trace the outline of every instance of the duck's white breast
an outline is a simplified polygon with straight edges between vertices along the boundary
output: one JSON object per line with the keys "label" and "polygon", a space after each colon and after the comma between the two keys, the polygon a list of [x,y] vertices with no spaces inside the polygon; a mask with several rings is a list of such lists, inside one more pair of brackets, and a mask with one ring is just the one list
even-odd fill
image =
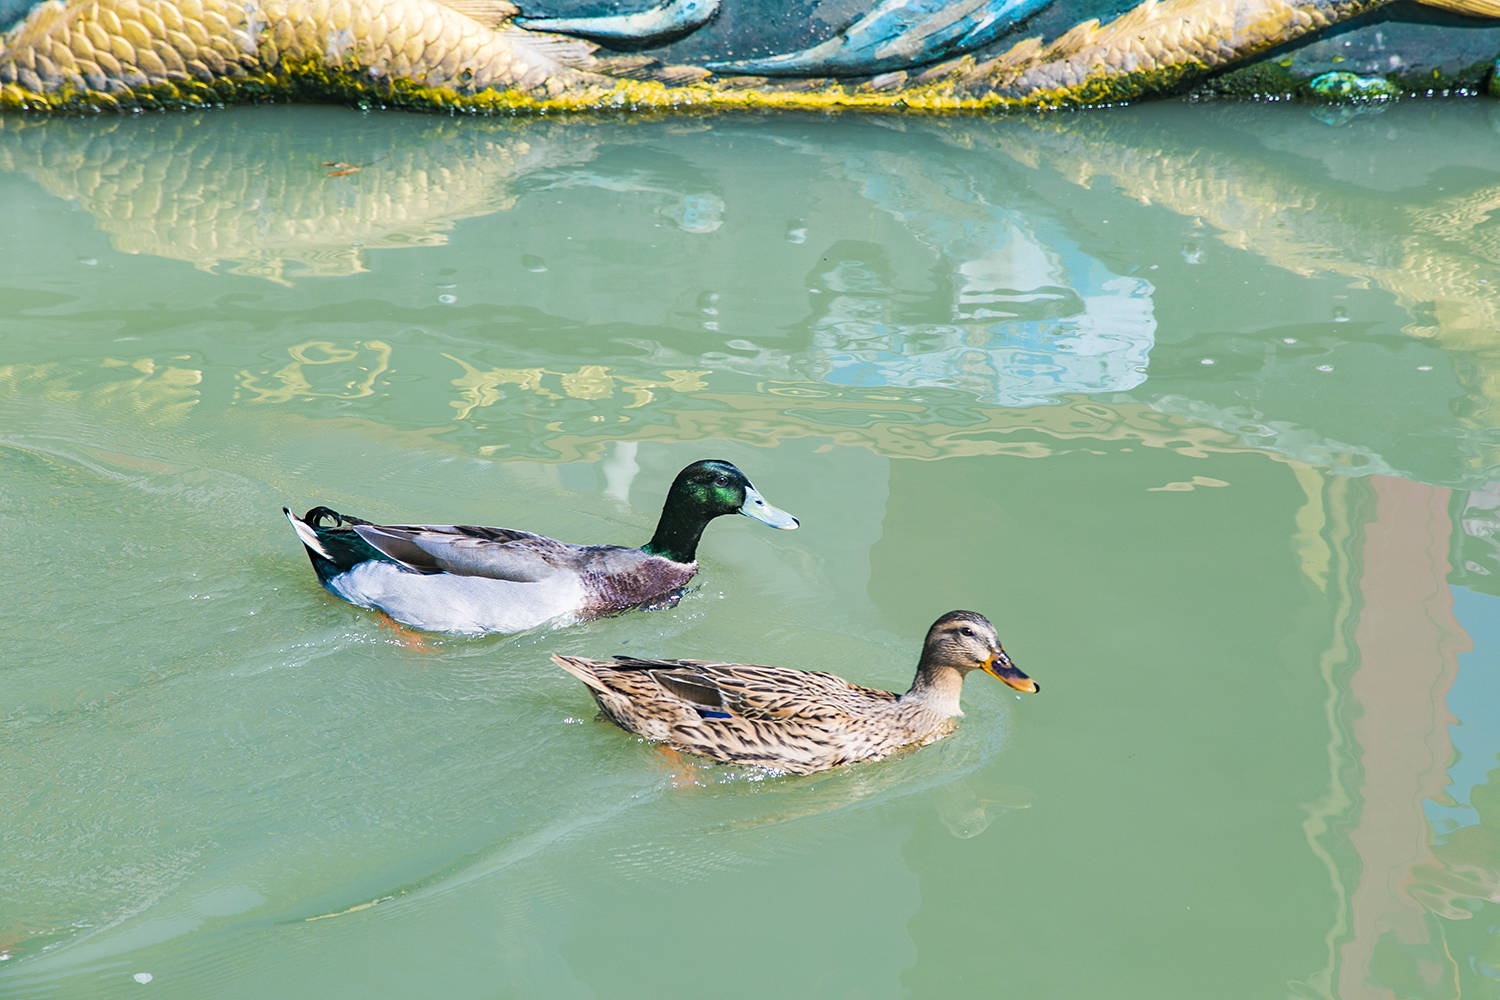
{"label": "duck's white breast", "polygon": [[382,610],[398,621],[423,630],[475,633],[486,632],[517,632],[547,624],[568,624],[575,620],[586,599],[582,582],[570,574],[558,574],[542,581],[527,583],[449,574],[424,575],[401,570],[388,562],[365,562],[327,582],[328,590],[353,604]]}

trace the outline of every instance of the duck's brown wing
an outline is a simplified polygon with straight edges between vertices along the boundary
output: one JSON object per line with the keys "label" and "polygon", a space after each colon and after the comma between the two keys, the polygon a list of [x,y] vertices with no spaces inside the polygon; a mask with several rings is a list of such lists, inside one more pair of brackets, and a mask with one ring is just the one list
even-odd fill
{"label": "duck's brown wing", "polygon": [[663,660],[647,661],[617,656],[616,664],[645,671],[663,688],[701,710],[715,711],[756,720],[824,719],[856,715],[863,704],[894,701],[897,696],[891,692],[854,685],[834,674],[780,667],[693,660]]}

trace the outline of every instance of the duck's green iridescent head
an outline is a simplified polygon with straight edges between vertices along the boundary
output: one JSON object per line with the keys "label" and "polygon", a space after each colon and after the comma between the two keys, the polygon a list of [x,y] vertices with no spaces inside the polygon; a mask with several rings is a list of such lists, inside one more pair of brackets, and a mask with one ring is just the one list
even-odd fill
{"label": "duck's green iridescent head", "polygon": [[796,529],[800,523],[796,517],[768,503],[734,464],[725,460],[701,460],[686,467],[678,474],[669,490],[657,530],[651,541],[642,547],[645,551],[681,562],[692,562],[695,558],[696,545],[703,529],[711,519],[727,514],[742,513],[778,529]]}
{"label": "duck's green iridescent head", "polygon": [[736,466],[726,460],[701,460],[686,467],[677,476],[669,492],[669,501],[675,498],[686,507],[695,508],[710,518],[737,512],[747,515],[779,529],[795,529],[800,524],[796,517],[769,504]]}

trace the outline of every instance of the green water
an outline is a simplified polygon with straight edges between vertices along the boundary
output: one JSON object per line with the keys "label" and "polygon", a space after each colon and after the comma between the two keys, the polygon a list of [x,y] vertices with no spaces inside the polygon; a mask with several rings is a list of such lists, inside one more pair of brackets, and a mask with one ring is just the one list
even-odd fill
{"label": "green water", "polygon": [[[1476,102],[1404,105],[1360,113],[1280,106],[1170,105],[1010,120],[759,117],[504,122],[292,108],[83,120],[0,120],[0,584],[0,996],[19,997],[688,996],[1258,998],[1493,997],[1500,988],[1500,350],[1500,111]],[[525,636],[412,640],[321,591],[279,508],[327,504],[371,519],[520,526],[575,541],[645,542],[672,474],[702,456],[733,459],[803,530],[778,533],[738,517],[708,527],[694,586],[678,607]],[[675,761],[601,720],[549,652],[719,657],[833,670],[863,683],[905,689],[926,626],[953,607],[983,611],[1044,694],[1024,697],[976,675],[955,736],[900,759],[799,779]]]}

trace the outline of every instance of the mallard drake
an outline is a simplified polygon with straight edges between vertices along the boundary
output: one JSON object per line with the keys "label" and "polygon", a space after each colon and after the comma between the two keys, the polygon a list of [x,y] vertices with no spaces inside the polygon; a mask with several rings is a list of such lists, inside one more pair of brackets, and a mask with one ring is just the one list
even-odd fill
{"label": "mallard drake", "polygon": [[964,677],[978,667],[1019,691],[1036,693],[1040,686],[1015,666],[1000,644],[993,625],[980,613],[958,610],[943,615],[928,630],[912,687],[903,694],[860,686],[829,673],[788,668],[678,659],[650,660],[619,656],[605,661],[553,654],[554,663],[584,682],[605,716],[629,732],[722,761],[753,764],[785,772],[804,774],[862,760],[878,759],[903,749],[931,743],[951,733],[962,713],[959,702]]}
{"label": "mallard drake", "polygon": [[575,545],[518,529],[446,525],[378,525],[319,505],[300,518],[282,508],[304,546],[320,582],[333,594],[358,606],[381,609],[397,621],[424,630],[471,633],[520,631],[546,624],[566,625],[663,600],[678,592],[697,573],[696,548],[707,522],[722,515],[740,512],[778,529],[796,529],[799,519],[767,502],[737,467],[725,460],[702,460],[685,467],[670,486],[654,536],[639,548],[609,545]]}

